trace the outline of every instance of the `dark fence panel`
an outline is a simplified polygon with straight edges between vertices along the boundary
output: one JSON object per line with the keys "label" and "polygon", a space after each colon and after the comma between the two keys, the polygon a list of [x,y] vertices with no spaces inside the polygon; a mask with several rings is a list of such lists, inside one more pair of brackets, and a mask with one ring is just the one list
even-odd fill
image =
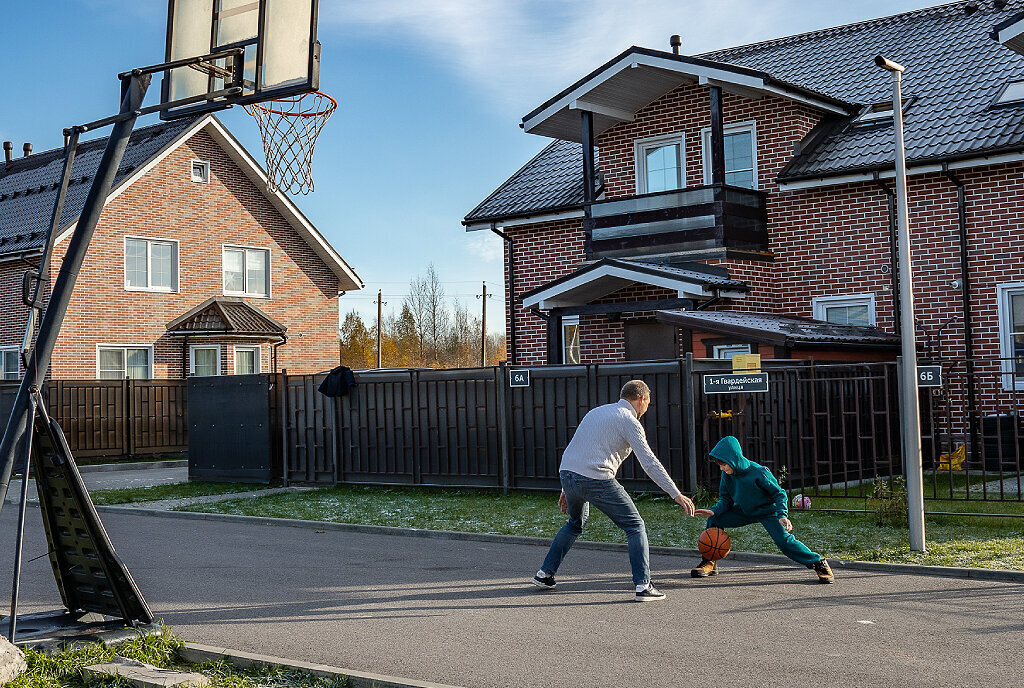
{"label": "dark fence panel", "polygon": [[189,434],[189,478],[216,481],[244,481],[268,483],[280,475],[280,469],[274,465],[273,458],[270,413],[270,375],[232,375],[232,376],[189,377],[188,388],[191,399],[188,418]]}

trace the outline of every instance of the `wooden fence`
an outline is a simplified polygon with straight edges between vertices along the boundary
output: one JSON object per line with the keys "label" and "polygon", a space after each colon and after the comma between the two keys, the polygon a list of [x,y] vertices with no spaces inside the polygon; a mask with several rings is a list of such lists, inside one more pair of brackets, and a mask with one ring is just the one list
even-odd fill
{"label": "wooden fence", "polygon": [[[76,457],[85,459],[97,457],[113,458],[155,455],[187,451],[187,386],[185,380],[50,380],[43,388],[48,413],[58,420]],[[16,383],[5,383],[0,386],[0,417],[5,427],[18,387]]]}

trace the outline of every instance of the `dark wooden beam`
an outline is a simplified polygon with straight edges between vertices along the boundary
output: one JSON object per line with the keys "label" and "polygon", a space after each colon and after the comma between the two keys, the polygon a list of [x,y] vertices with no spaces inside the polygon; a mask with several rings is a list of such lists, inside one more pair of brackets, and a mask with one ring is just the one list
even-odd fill
{"label": "dark wooden beam", "polygon": [[711,183],[716,184],[725,184],[724,133],[722,103],[722,89],[716,85],[709,87],[711,130]]}
{"label": "dark wooden beam", "polygon": [[634,312],[680,309],[693,310],[695,302],[691,299],[666,299],[605,304],[559,307],[551,309],[552,318],[573,315],[617,314]]}
{"label": "dark wooden beam", "polygon": [[581,138],[583,149],[584,204],[591,204],[595,199],[595,164],[593,126],[593,113],[582,109],[581,114]]}

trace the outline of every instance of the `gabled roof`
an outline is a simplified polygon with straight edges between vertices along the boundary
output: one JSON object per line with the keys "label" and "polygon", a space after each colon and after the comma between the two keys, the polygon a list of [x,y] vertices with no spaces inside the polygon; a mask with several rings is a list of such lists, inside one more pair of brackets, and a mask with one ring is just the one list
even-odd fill
{"label": "gabled roof", "polygon": [[166,328],[169,334],[176,335],[237,335],[271,337],[282,337],[287,328],[257,308],[239,298],[217,296],[209,299],[167,324]]}
{"label": "gabled roof", "polygon": [[[342,290],[362,289],[362,280],[283,192],[268,192],[266,172],[214,115],[162,123],[134,130],[106,202],[114,199],[201,129],[209,134],[338,278]],[[63,170],[64,152],[61,148],[14,160],[7,168],[0,162],[0,255],[36,251],[44,247]],[[61,242],[69,236],[81,211],[108,138],[100,138],[81,143],[77,152],[56,242]]]}
{"label": "gabled roof", "polygon": [[838,344],[845,345],[868,345],[874,348],[900,348],[900,336],[870,326],[840,325],[798,316],[736,311],[660,311],[656,313],[657,321],[703,332],[737,336],[755,341],[781,346]]}
{"label": "gabled roof", "polygon": [[[908,68],[903,77],[904,96],[912,100],[905,111],[904,123],[909,172],[928,170],[943,163],[983,164],[986,157],[1004,154],[1024,154],[1024,104],[991,108],[1006,82],[1024,79],[1024,57],[992,40],[992,28],[1024,19],[1024,0],[1012,0],[1000,11],[992,3],[967,0],[901,14],[707,53],[689,59],[730,65],[769,76],[783,85],[793,85],[839,102],[869,105],[892,99],[891,79],[874,64],[873,58],[880,52]],[[891,120],[867,127],[852,127],[853,116],[828,115],[803,150],[782,170],[778,181],[788,183],[887,172],[893,168],[894,148]],[[539,196],[535,185],[554,183],[522,173],[543,162],[548,147],[501,186],[512,198],[558,197],[563,205],[582,207],[581,166],[575,177],[566,173],[561,184]],[[522,206],[511,205],[506,214],[497,219],[525,217]],[[523,119],[534,119],[555,104],[557,96]],[[582,157],[581,147],[576,143],[575,152],[560,148],[560,155]],[[538,215],[549,209],[534,203],[528,212]],[[562,94],[583,87],[586,77]],[[599,73],[621,59],[621,55],[595,72]]]}
{"label": "gabled roof", "polygon": [[692,262],[685,267],[674,266],[622,259],[604,258],[523,294],[520,298],[525,308],[549,308],[588,304],[635,283],[646,284],[676,290],[680,298],[709,299],[718,293],[739,299],[749,288],[745,282],[731,279],[724,269]]}

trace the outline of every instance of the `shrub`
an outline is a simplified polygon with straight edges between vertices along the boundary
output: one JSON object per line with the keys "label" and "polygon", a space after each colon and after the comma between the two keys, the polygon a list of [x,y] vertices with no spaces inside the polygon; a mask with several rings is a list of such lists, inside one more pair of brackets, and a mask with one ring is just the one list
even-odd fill
{"label": "shrub", "polygon": [[881,526],[902,527],[908,526],[908,506],[906,484],[905,479],[899,475],[887,480],[876,476],[872,486],[872,493],[867,499],[867,509],[872,512],[876,524]]}

